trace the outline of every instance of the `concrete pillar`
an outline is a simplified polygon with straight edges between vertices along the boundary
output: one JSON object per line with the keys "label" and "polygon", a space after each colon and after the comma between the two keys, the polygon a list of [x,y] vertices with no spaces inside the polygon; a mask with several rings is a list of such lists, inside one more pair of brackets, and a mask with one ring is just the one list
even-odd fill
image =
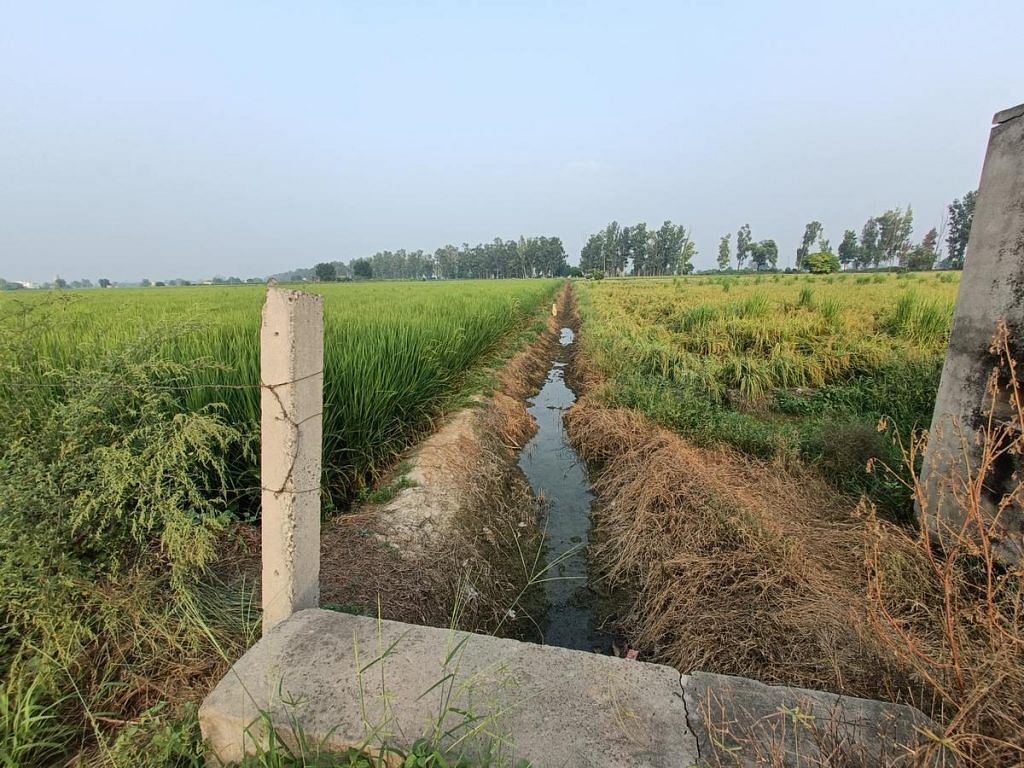
{"label": "concrete pillar", "polygon": [[322,435],[323,340],[323,309],[321,296],[269,287],[263,309],[261,331],[262,600],[264,633],[301,609],[319,607],[320,495]]}
{"label": "concrete pillar", "polygon": [[[942,538],[944,531],[958,530],[964,518],[963,506],[956,497],[965,495],[965,478],[977,468],[981,452],[980,439],[986,424],[986,408],[991,405],[987,384],[1000,359],[989,350],[999,321],[1007,322],[1014,354],[1018,361],[1024,353],[1024,104],[996,114],[985,159],[950,338],[921,475],[928,512],[933,513],[932,528]],[[1007,562],[1020,562],[1024,553],[1024,512],[1015,504],[999,512],[997,555]],[[983,505],[985,513],[994,519],[1001,499],[1020,478],[1014,478],[1020,459],[1010,455],[984,478]],[[996,402],[994,413],[1003,418],[1013,415],[1007,402]]]}

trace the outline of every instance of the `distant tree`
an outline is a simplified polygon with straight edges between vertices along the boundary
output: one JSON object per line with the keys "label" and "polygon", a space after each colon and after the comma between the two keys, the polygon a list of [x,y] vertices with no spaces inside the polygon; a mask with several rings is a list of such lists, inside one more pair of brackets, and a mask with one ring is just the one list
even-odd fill
{"label": "distant tree", "polygon": [[676,274],[684,275],[691,274],[694,270],[693,259],[697,253],[695,244],[692,239],[689,231],[684,230],[685,233],[683,241],[679,249],[676,261]]}
{"label": "distant tree", "polygon": [[693,270],[692,261],[696,250],[689,231],[682,225],[676,225],[667,219],[656,232],[652,233],[649,246],[647,274],[661,275],[668,274],[687,274]]}
{"label": "distant tree", "polygon": [[167,284],[163,281],[155,281],[154,286],[155,287],[165,287]]}
{"label": "distant tree", "polygon": [[326,262],[322,262],[315,265],[314,272],[317,281],[322,282],[332,282],[336,280],[337,276],[337,272],[333,263]]}
{"label": "distant tree", "polygon": [[840,266],[839,258],[835,254],[820,252],[808,254],[804,260],[804,266],[808,271],[818,274],[830,273],[838,271]]}
{"label": "distant tree", "polygon": [[536,260],[535,268],[537,275],[550,277],[555,276],[564,276],[568,270],[566,255],[562,241],[559,237],[550,237],[542,236],[535,238],[530,238],[536,242],[535,248]]}
{"label": "distant tree", "polygon": [[869,218],[862,229],[860,242],[859,257],[857,267],[877,266],[881,263],[882,251],[879,245],[879,228],[877,219]]}
{"label": "distant tree", "polygon": [[726,234],[720,238],[717,261],[719,270],[726,270],[729,268],[730,254],[730,242],[731,234]]}
{"label": "distant tree", "polygon": [[[449,244],[437,249],[434,254],[435,274],[442,279],[453,279],[459,277],[459,249],[453,245]],[[525,272],[519,275],[525,277]],[[353,277],[355,277],[354,270]]]}
{"label": "distant tree", "polygon": [[922,241],[921,246],[937,254],[937,249],[939,236],[937,229],[933,227],[926,234]]}
{"label": "distant tree", "polygon": [[767,265],[773,268],[777,265],[778,250],[775,241],[770,239],[751,244],[749,248],[750,257],[758,270],[763,270]]}
{"label": "distant tree", "polygon": [[901,263],[911,248],[911,236],[913,228],[913,212],[909,205],[905,211],[898,207],[886,211],[876,218],[878,225],[878,246],[881,250],[884,261],[890,263],[894,262]]}
{"label": "distant tree", "polygon": [[907,253],[904,259],[903,266],[912,271],[924,271],[933,269],[936,259],[936,253],[933,249],[929,249],[922,244],[917,246]]}
{"label": "distant tree", "polygon": [[737,269],[741,269],[743,262],[749,254],[750,246],[752,242],[750,224],[745,224],[737,231],[736,252]]}
{"label": "distant tree", "polygon": [[111,286],[111,281],[106,278],[101,278],[97,281],[100,288],[107,288]]}
{"label": "distant tree", "polygon": [[839,260],[843,266],[848,268],[857,264],[860,259],[860,248],[857,241],[857,236],[854,230],[847,229],[844,232],[843,238],[838,249],[838,256]]}
{"label": "distant tree", "polygon": [[818,251],[825,253],[834,253],[831,246],[830,239],[821,236],[818,241]]}
{"label": "distant tree", "polygon": [[586,272],[602,267],[603,239],[601,232],[590,236],[581,251],[580,264],[580,269]]}
{"label": "distant tree", "polygon": [[608,274],[610,270],[614,272],[616,263],[620,252],[620,242],[622,238],[622,231],[617,221],[611,221],[602,233],[602,251],[601,268],[604,273]]}
{"label": "distant tree", "polygon": [[959,269],[963,268],[977,197],[977,191],[970,191],[961,199],[956,199],[948,206],[949,230],[946,239],[948,253],[945,261],[952,269]]}
{"label": "distant tree", "polygon": [[810,251],[811,246],[821,235],[823,227],[819,221],[811,221],[805,227],[801,245],[797,250],[796,255],[796,267],[798,270],[804,268],[803,262]]}
{"label": "distant tree", "polygon": [[355,278],[360,279],[373,279],[374,273],[372,262],[366,258],[360,258],[352,261],[350,265]]}
{"label": "distant tree", "polygon": [[56,275],[53,285],[54,289],[64,290],[68,288],[67,281],[60,277]]}
{"label": "distant tree", "polygon": [[652,236],[648,231],[646,223],[641,222],[629,228],[629,255],[632,261],[632,271],[634,275],[649,274],[648,256],[649,246]]}
{"label": "distant tree", "polygon": [[147,278],[143,278],[140,282],[140,286],[143,287],[150,287],[152,286],[152,282]]}
{"label": "distant tree", "polygon": [[910,270],[916,271],[929,270],[933,268],[937,258],[938,231],[933,227],[925,236],[920,245],[914,248],[906,255],[903,266]]}

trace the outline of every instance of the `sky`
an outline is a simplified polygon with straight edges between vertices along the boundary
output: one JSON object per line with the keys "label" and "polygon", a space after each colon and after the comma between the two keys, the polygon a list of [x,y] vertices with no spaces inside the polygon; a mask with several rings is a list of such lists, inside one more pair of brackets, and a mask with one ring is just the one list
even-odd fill
{"label": "sky", "polygon": [[610,222],[659,224],[667,218],[691,228],[698,248],[697,268],[713,267],[719,237],[749,222],[755,239],[777,240],[781,266],[791,264],[806,221],[821,220],[832,243],[887,207],[914,205],[917,238],[940,221],[945,205],[977,185],[993,113],[1024,101],[1024,2],[668,2],[157,2],[0,2],[0,276],[9,280],[185,278],[261,276],[326,260],[347,260],[385,249],[413,249],[532,235],[560,235],[573,263],[588,235]]}

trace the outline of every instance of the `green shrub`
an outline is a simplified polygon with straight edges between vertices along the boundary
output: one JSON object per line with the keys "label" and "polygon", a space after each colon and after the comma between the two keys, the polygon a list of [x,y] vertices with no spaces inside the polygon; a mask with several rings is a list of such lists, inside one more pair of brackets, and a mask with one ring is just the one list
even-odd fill
{"label": "green shrub", "polygon": [[[87,747],[101,750],[110,766],[154,764],[130,757],[141,742],[175,733],[177,713],[152,714],[163,678],[215,673],[224,654],[239,652],[253,613],[235,602],[232,588],[207,595],[197,581],[211,563],[228,515],[226,460],[232,449],[244,450],[243,437],[215,407],[184,413],[180,392],[163,383],[189,375],[191,369],[155,358],[150,337],[106,352],[95,368],[41,368],[33,355],[38,333],[46,328],[50,308],[36,308],[29,324],[8,324],[0,342],[4,381],[0,386],[9,412],[0,425],[0,667],[5,682],[0,688],[0,765],[67,765],[65,757]],[[131,737],[96,727],[96,712],[132,722]],[[17,386],[28,379],[28,362],[48,385],[44,399],[35,387]],[[195,743],[181,748],[195,755]],[[168,741],[161,750],[177,749]]]}
{"label": "green shrub", "polygon": [[835,254],[820,252],[809,254],[805,257],[803,263],[807,270],[816,274],[823,274],[835,272],[840,269],[840,263],[838,258]]}

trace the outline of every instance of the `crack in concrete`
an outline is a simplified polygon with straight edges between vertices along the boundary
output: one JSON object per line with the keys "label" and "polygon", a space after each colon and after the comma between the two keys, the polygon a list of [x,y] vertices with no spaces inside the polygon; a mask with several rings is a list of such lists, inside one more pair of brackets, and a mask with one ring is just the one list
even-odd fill
{"label": "crack in concrete", "polygon": [[685,676],[683,673],[679,673],[679,677],[680,695],[684,711],[684,717],[687,729],[690,734],[693,738],[695,743],[695,749],[697,756],[697,764],[700,764],[702,758],[700,740],[691,723],[689,710],[686,698],[686,689],[683,681]]}

